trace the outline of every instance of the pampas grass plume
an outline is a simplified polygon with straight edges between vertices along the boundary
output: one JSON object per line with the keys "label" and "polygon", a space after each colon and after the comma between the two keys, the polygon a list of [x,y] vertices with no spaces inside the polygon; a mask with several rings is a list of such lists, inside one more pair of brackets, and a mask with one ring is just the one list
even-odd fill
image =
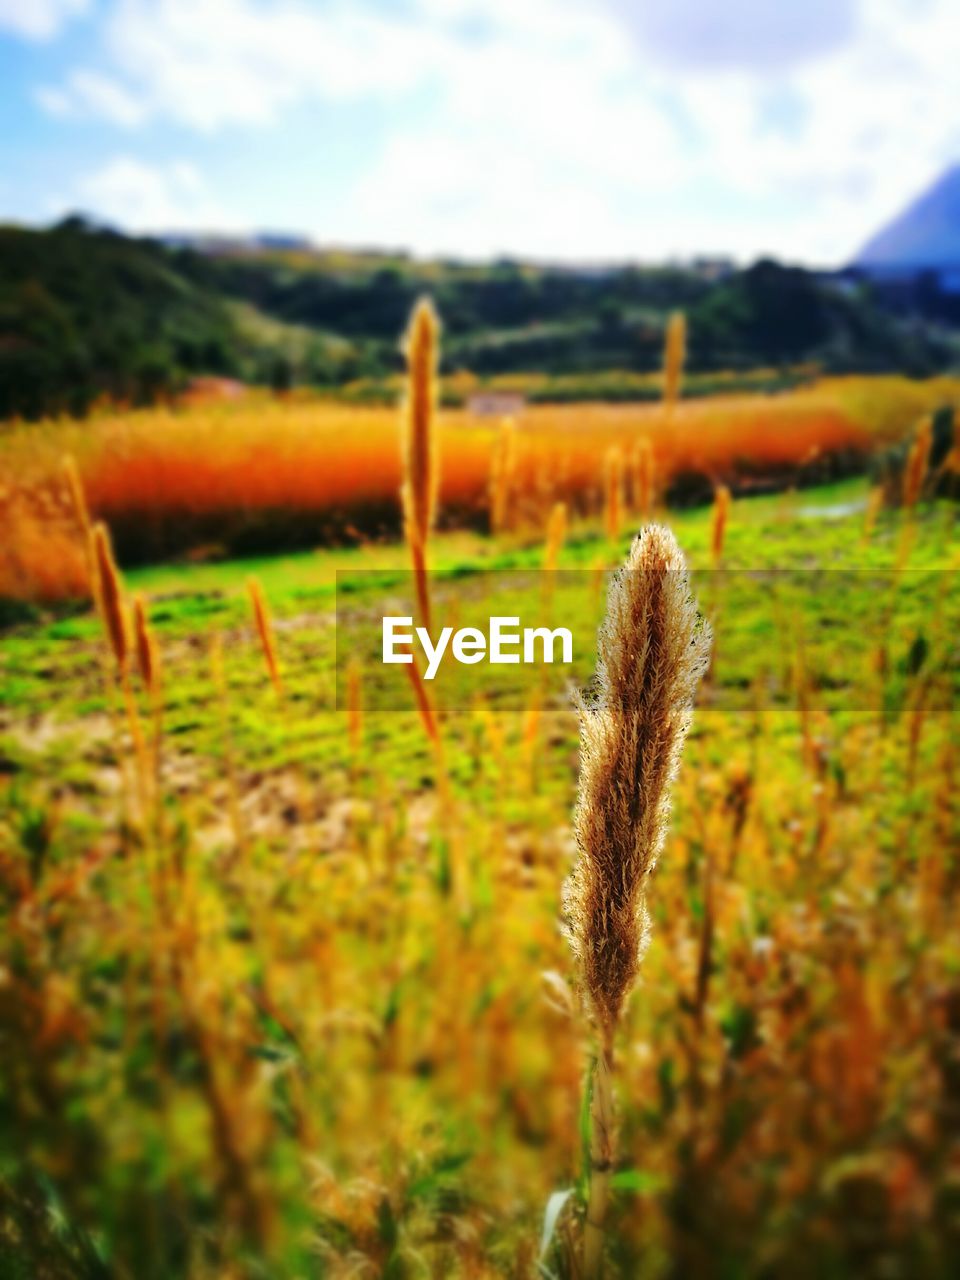
{"label": "pampas grass plume", "polygon": [[578,698],[581,735],[580,787],[574,826],[580,855],[564,894],[570,937],[594,1014],[605,1036],[611,1036],[635,979],[646,936],[645,889],[666,834],[670,787],[690,723],[695,689],[708,664],[711,636],[692,599],[685,562],[671,531],[655,524],[641,532],[610,588],[606,618],[599,635],[596,698]]}
{"label": "pampas grass plume", "polygon": [[588,1005],[600,1039],[591,1103],[591,1179],[584,1236],[583,1275],[590,1280],[600,1275],[605,1214],[614,1155],[612,1083],[614,1038],[627,999],[635,983],[648,934],[647,889],[667,832],[670,790],[690,723],[695,692],[710,660],[710,632],[691,597],[685,563],[673,535],[663,526],[651,525],[634,542],[624,567],[616,574],[610,588],[606,618],[599,635],[596,695],[578,700],[581,741],[580,785],[574,825],[579,855],[564,892],[565,921]]}

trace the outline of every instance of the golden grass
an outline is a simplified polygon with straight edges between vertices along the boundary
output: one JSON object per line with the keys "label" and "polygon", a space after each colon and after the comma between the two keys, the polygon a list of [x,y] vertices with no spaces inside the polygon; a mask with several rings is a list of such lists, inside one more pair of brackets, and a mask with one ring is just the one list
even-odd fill
{"label": "golden grass", "polygon": [[256,628],[268,675],[278,697],[283,698],[283,687],[272,621],[266,599],[259,582],[251,577],[247,584]]}
{"label": "golden grass", "polygon": [[95,593],[104,626],[117,667],[121,677],[125,676],[129,651],[128,625],[121,583],[113,552],[109,531],[101,522],[92,528],[91,559],[95,569]]}
{"label": "golden grass", "polygon": [[584,1234],[583,1269],[586,1280],[596,1280],[601,1271],[604,1225],[614,1158],[612,1087],[614,1041],[626,1001],[636,981],[650,926],[645,894],[666,836],[671,787],[691,718],[694,694],[710,658],[710,632],[691,598],[685,563],[672,532],[652,524],[635,540],[624,566],[611,585],[605,622],[600,633],[596,700],[579,699],[581,738],[580,784],[575,820],[579,857],[563,896],[569,934],[598,1038],[598,1064],[592,1091],[591,1180]]}
{"label": "golden grass", "polygon": [[607,452],[605,459],[604,476],[605,503],[604,510],[604,527],[607,538],[614,545],[620,540],[623,515],[623,463],[622,454],[619,448],[612,446]]}
{"label": "golden grass", "polygon": [[[155,556],[213,540],[252,521],[299,518],[315,530],[316,543],[360,529],[366,536],[397,536],[397,496],[403,477],[394,410],[358,408],[307,400],[284,403],[252,396],[240,401],[181,411],[166,409],[104,414],[84,424],[54,422],[7,431],[0,452],[0,514],[9,533],[0,552],[0,595],[45,599],[86,594],[86,556],[73,497],[64,476],[62,457],[72,454],[91,514],[108,525],[122,553]],[[775,396],[733,396],[678,404],[668,417],[658,405],[530,406],[512,429],[472,418],[464,411],[438,412],[433,437],[444,462],[436,492],[446,526],[463,521],[541,530],[555,501],[566,501],[571,514],[602,511],[604,496],[598,460],[613,446],[634,459],[635,506],[650,509],[654,473],[661,493],[679,472],[694,471],[728,484],[743,473],[788,475],[812,455],[866,455],[873,447],[902,438],[923,413],[960,397],[960,383],[944,378],[922,382],[888,377],[827,379],[810,388]],[[418,501],[417,528],[430,513],[431,479]]]}
{"label": "golden grass", "polygon": [[427,571],[427,545],[436,514],[437,488],[437,471],[435,426],[439,332],[439,322],[431,302],[423,299],[414,307],[405,343],[408,371],[407,389],[402,412],[402,454],[404,479],[401,491],[405,534],[412,558],[419,615],[424,627],[430,629],[430,604]]}
{"label": "golden grass", "polygon": [[714,566],[718,565],[722,557],[727,523],[729,515],[731,496],[729,488],[725,485],[719,485],[716,491],[712,516],[711,533],[711,555]]}
{"label": "golden grass", "polygon": [[665,337],[663,379],[663,392],[664,404],[668,411],[674,408],[680,398],[682,376],[686,353],[686,318],[682,312],[677,311],[671,314],[668,321]]}

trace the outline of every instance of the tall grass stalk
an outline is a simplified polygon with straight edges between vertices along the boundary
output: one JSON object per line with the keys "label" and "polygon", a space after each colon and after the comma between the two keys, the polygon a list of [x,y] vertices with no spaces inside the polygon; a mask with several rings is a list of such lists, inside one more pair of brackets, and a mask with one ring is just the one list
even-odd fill
{"label": "tall grass stalk", "polygon": [[250,577],[247,582],[247,586],[260,645],[269,677],[279,700],[283,701],[283,687],[271,616],[263,591],[257,579]]}
{"label": "tall grass stalk", "polygon": [[218,631],[211,636],[209,647],[210,670],[217,701],[221,733],[221,744],[224,758],[230,820],[233,832],[236,856],[242,855],[247,845],[246,833],[240,804],[236,765],[236,755],[224,661],[222,637]]}
{"label": "tall grass stalk", "polygon": [[510,527],[511,505],[516,466],[516,428],[513,418],[506,418],[501,421],[491,454],[489,484],[489,520],[491,533],[498,534]]}
{"label": "tall grass stalk", "polygon": [[351,659],[347,667],[346,675],[347,687],[346,691],[347,697],[348,737],[352,760],[356,764],[362,743],[363,733],[363,715],[361,674],[359,665],[355,659]]}
{"label": "tall grass stalk", "polygon": [[124,706],[135,760],[140,817],[143,822],[147,817],[149,788],[146,749],[130,679],[131,640],[123,585],[113,552],[109,531],[103,523],[92,525],[89,543],[89,561],[92,572],[93,594],[116,669],[116,684],[119,688]]}
{"label": "tall grass stalk", "polygon": [[143,595],[138,593],[133,598],[133,621],[134,643],[139,673],[148,698],[153,728],[152,754],[152,803],[155,821],[159,812],[158,807],[161,773],[162,719],[161,679],[159,654],[148,616],[146,604]]}
{"label": "tall grass stalk", "polygon": [[544,555],[543,568],[549,575],[556,571],[559,557],[566,537],[568,516],[566,502],[557,502],[552,509],[547,524]]}
{"label": "tall grass stalk", "polygon": [[92,525],[83,484],[75,458],[67,453],[61,461],[75,521],[84,546],[90,584],[92,590],[93,572],[90,559]]}
{"label": "tall grass stalk", "polygon": [[665,409],[670,412],[674,409],[680,398],[682,377],[686,353],[686,319],[682,312],[677,311],[671,314],[668,321],[665,336],[663,378],[663,397]]}
{"label": "tall grass stalk", "polygon": [[652,445],[648,439],[644,438],[637,442],[633,455],[632,494],[634,511],[644,523],[649,519],[652,511],[654,483],[654,459]]}
{"label": "tall grass stalk", "polygon": [[419,613],[423,626],[430,629],[430,604],[427,571],[427,545],[435,517],[438,482],[435,435],[438,354],[440,326],[432,302],[422,298],[414,307],[405,341],[408,370],[402,422],[403,485],[401,493],[404,517],[405,535],[411,552]]}
{"label": "tall grass stalk", "polygon": [[924,417],[918,425],[907,457],[902,480],[902,518],[896,568],[902,568],[909,558],[915,536],[916,524],[916,507],[922,495],[928,469],[932,440],[933,423],[931,417]]}
{"label": "tall grass stalk", "polygon": [[646,890],[667,832],[670,789],[691,720],[694,694],[709,660],[710,632],[692,599],[685,562],[671,531],[653,524],[640,534],[610,586],[606,618],[599,635],[596,696],[578,698],[581,741],[580,786],[574,824],[580,854],[563,893],[566,924],[598,1042],[591,1103],[590,1184],[583,1243],[583,1274],[589,1280],[601,1275],[605,1217],[615,1153],[612,1081],[615,1038],[625,1004],[637,977],[648,934]]}
{"label": "tall grass stalk", "polygon": [[720,484],[716,490],[712,516],[711,531],[711,556],[714,568],[718,567],[722,559],[726,531],[730,509],[731,495],[728,486]]}
{"label": "tall grass stalk", "polygon": [[623,501],[623,466],[621,451],[614,446],[609,449],[606,455],[604,465],[604,491],[605,495],[604,522],[606,537],[614,548],[619,542],[622,529]]}

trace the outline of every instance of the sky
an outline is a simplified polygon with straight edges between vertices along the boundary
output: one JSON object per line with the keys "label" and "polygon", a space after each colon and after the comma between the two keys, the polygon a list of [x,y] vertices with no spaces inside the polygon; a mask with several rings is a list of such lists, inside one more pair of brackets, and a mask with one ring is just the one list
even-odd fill
{"label": "sky", "polygon": [[649,261],[717,254],[748,260],[763,254],[824,266],[842,264],[875,230],[960,158],[960,28],[954,0],[0,0],[0,220],[47,224],[74,210],[130,231],[292,232],[319,242],[474,258],[508,255],[573,262]]}

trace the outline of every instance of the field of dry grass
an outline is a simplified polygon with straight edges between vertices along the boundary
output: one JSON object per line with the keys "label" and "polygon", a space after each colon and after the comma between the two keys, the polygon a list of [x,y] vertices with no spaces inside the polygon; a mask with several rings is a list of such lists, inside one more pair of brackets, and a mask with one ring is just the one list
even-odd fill
{"label": "field of dry grass", "polygon": [[[256,551],[394,536],[399,532],[400,459],[396,410],[250,397],[235,403],[101,415],[84,424],[52,423],[7,430],[0,439],[0,502],[6,534],[0,553],[0,596],[54,599],[83,594],[83,554],[61,463],[65,453],[75,456],[93,514],[109,523],[122,560],[137,562],[201,550]],[[774,396],[752,395],[681,403],[669,412],[658,406],[540,406],[527,408],[518,419],[510,454],[511,523],[541,530],[554,503],[561,499],[579,514],[597,513],[604,503],[604,466],[611,447],[620,450],[627,486],[634,482],[639,453],[649,441],[653,484],[661,495],[683,474],[697,476],[702,490],[722,482],[742,487],[828,478],[863,467],[872,448],[906,437],[922,414],[960,398],[960,388],[948,379],[914,382],[900,378],[848,378]],[[488,519],[490,479],[502,434],[500,423],[449,410],[438,419],[442,525],[484,525]]]}

